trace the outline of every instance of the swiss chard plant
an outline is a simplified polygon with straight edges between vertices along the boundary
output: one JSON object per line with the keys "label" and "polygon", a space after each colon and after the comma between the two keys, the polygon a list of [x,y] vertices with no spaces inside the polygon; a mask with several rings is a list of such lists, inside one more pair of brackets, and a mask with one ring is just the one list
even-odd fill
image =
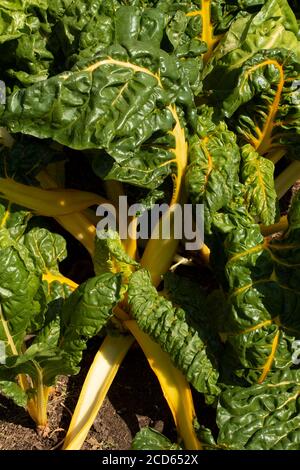
{"label": "swiss chard plant", "polygon": [[[139,344],[159,381],[179,434],[176,444],[153,429],[142,429],[133,440],[132,449],[300,449],[299,394],[299,363],[294,350],[300,335],[299,284],[300,250],[300,199],[296,184],[300,177],[300,8],[294,0],[98,0],[43,0],[19,0],[0,4],[0,53],[0,77],[5,84],[5,98],[0,106],[0,340],[4,342],[6,359],[0,366],[0,392],[26,407],[41,433],[47,433],[47,399],[59,375],[77,374],[90,337],[105,335],[85,380],[62,448],[80,450],[122,362],[134,342]],[[118,209],[120,195],[149,210],[156,203],[169,204],[148,240],[139,240],[139,209],[126,220],[131,232],[124,240],[121,219],[114,229],[97,230],[96,206],[110,204]],[[204,243],[190,253],[175,235],[176,209],[190,203],[195,214],[198,203],[204,206]],[[78,283],[66,276],[63,259],[76,263],[66,249],[66,239],[74,237],[86,248],[86,261],[93,265],[94,275]],[[196,415],[194,401],[200,398],[216,417],[213,429],[207,429]],[[162,225],[167,222],[171,228],[168,238],[162,237]],[[78,176],[79,161],[84,171]]]}
{"label": "swiss chard plant", "polygon": [[5,344],[6,356],[5,364],[0,366],[1,392],[26,407],[42,433],[47,432],[47,405],[48,397],[58,375],[77,373],[83,350],[86,348],[86,341],[100,331],[109,320],[112,314],[112,310],[119,300],[121,284],[120,275],[104,274],[88,280],[72,293],[75,284],[61,274],[57,264],[66,257],[65,241],[61,236],[54,234],[43,228],[34,227],[29,229],[30,212],[22,210],[9,202],[2,202],[1,207],[0,249],[1,263],[1,301],[0,305],[1,339]]}

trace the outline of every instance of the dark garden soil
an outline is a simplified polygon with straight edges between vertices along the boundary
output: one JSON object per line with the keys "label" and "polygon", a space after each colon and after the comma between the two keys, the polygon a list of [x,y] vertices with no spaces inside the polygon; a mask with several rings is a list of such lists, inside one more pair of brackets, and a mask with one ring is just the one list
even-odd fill
{"label": "dark garden soil", "polygon": [[[167,405],[163,397],[158,383],[140,350],[136,347],[130,352],[122,365],[106,399],[89,433],[83,448],[87,450],[110,450],[117,449],[122,450],[129,449],[132,438],[140,428],[149,425],[175,439],[176,435],[172,419]],[[90,358],[85,357],[84,366],[80,374],[69,379],[63,378],[59,379],[56,389],[50,399],[49,406],[49,422],[50,430],[49,435],[46,439],[38,436],[31,420],[24,409],[18,407],[11,401],[0,396],[0,450],[40,450],[59,449],[67,429],[86,373],[92,358],[92,354]],[[92,347],[93,353],[97,352],[93,343]]]}

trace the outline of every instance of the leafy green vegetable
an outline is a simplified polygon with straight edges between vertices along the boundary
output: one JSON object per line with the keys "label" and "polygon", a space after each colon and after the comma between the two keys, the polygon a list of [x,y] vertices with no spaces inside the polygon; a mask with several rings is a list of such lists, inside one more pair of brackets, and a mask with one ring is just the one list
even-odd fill
{"label": "leafy green vegetable", "polygon": [[231,365],[238,376],[243,376],[250,382],[256,381],[263,382],[271,370],[286,368],[292,366],[292,342],[299,337],[299,291],[297,283],[299,264],[298,260],[299,252],[299,194],[294,200],[289,215],[289,228],[285,235],[282,239],[267,240],[263,238],[257,225],[251,225],[233,230],[226,238],[224,246],[227,258],[225,271],[229,288],[228,293],[227,310],[223,320],[222,335],[227,341],[227,352],[231,360]]}
{"label": "leafy green vegetable", "polygon": [[[10,96],[1,119],[2,124],[8,126],[11,131],[27,133],[40,138],[52,138],[60,143],[76,149],[105,149],[111,157],[99,157],[99,164],[93,165],[97,172],[109,179],[117,179],[150,188],[156,188],[170,173],[178,137],[171,132],[178,117],[174,103],[180,90],[180,99],[187,107],[192,106],[193,100],[191,92],[176,68],[176,61],[163,52],[145,43],[132,42],[125,48],[115,45],[100,54],[93,63],[89,62],[76,67],[73,71],[59,75],[17,92]],[[80,132],[82,128],[86,129],[85,133]]]}
{"label": "leafy green vegetable", "polygon": [[[296,154],[298,142],[299,83],[300,45],[297,37],[298,31],[298,25],[295,17],[286,0],[268,0],[257,15],[244,15],[238,18],[232,25],[205,71],[205,86],[207,90],[215,89],[214,98],[221,102],[223,114],[230,119],[231,128],[236,130],[244,142],[251,143],[260,154],[266,154],[281,147],[288,148]],[[220,74],[224,75],[223,80],[219,80]]]}
{"label": "leafy green vegetable", "polygon": [[[0,347],[0,392],[26,408],[42,433],[47,431],[47,399],[58,375],[77,374],[88,340],[112,325],[114,334],[106,336],[87,376],[64,445],[66,449],[79,449],[130,346],[137,340],[159,381],[178,431],[178,442],[189,450],[238,449],[299,449],[299,365],[295,359],[299,339],[300,194],[297,190],[300,173],[299,153],[300,145],[300,8],[297,0],[2,0],[0,10],[0,193],[7,201],[0,199],[0,342]],[[121,230],[125,209],[116,216],[119,231],[100,231],[94,206],[111,201],[117,212],[120,196],[127,196],[128,205],[140,203],[149,211],[156,202],[168,204],[167,210],[157,223],[151,240],[122,239]],[[191,204],[194,215],[198,204],[204,204],[205,246],[191,252],[174,236],[177,208],[184,210],[184,204]],[[132,449],[176,450],[181,448],[150,428],[141,430],[133,441]],[[138,208],[126,219],[132,235],[139,235]],[[172,236],[165,240],[159,231],[165,221],[169,222]],[[200,409],[198,423],[189,381]],[[78,241],[89,251],[82,255]],[[82,283],[66,278],[62,271]]]}
{"label": "leafy green vegetable", "polygon": [[[4,342],[6,354],[5,364],[0,365],[1,388],[4,394],[15,399],[18,404],[24,404],[24,395],[28,393],[29,412],[32,399],[37,401],[37,414],[31,414],[38,424],[45,426],[46,422],[42,420],[43,404],[39,402],[40,391],[53,384],[57,375],[77,373],[82,352],[86,347],[86,341],[97,333],[108,321],[112,313],[112,308],[119,301],[120,279],[119,275],[107,274],[90,279],[70,295],[70,288],[65,285],[66,280],[59,272],[58,262],[63,260],[66,256],[65,242],[63,238],[44,229],[34,228],[25,233],[27,213],[9,204],[5,207],[1,204],[0,255],[1,262],[0,275],[1,294],[0,299],[0,340]],[[34,338],[30,345],[29,338]]]}
{"label": "leafy green vegetable", "polygon": [[94,336],[105,326],[112,315],[112,309],[120,299],[119,294],[121,286],[121,276],[107,273],[90,279],[81,285],[65,302],[62,313],[62,329],[61,333],[62,343],[61,347],[69,356],[73,367],[77,367],[77,365],[81,359],[82,352],[86,347],[86,341]]}
{"label": "leafy green vegetable", "polygon": [[299,414],[299,390],[300,379],[299,370],[287,370],[274,373],[267,382],[247,388],[230,386],[221,396],[218,407],[217,422],[221,431],[218,439],[218,443],[228,449],[267,450],[299,450],[300,437]]}
{"label": "leafy green vegetable", "polygon": [[194,203],[200,203],[204,204],[206,226],[206,230],[209,231],[211,216],[230,203],[233,197],[234,191],[234,185],[238,180],[240,157],[240,153],[235,136],[232,132],[228,131],[226,124],[222,120],[219,124],[214,124],[213,109],[203,107],[199,117],[198,129],[198,135],[196,134],[191,137],[189,145],[189,153],[190,163],[187,169],[186,180],[186,184],[189,195],[191,199]]}
{"label": "leafy green vegetable", "polygon": [[129,282],[128,293],[128,300],[131,312],[141,329],[150,335],[153,339],[159,343],[163,350],[169,354],[176,366],[184,372],[187,378],[198,391],[214,396],[218,394],[219,390],[217,385],[218,375],[216,368],[216,360],[207,344],[208,336],[205,331],[194,324],[187,311],[177,307],[173,307],[172,303],[164,298],[159,296],[155,288],[151,284],[151,280],[149,275],[146,270],[140,270],[133,273]]}
{"label": "leafy green vegetable", "polygon": [[174,305],[179,306],[188,312],[195,322],[204,323],[208,322],[209,320],[206,315],[205,307],[206,297],[205,291],[201,289],[196,281],[187,277],[180,276],[173,272],[168,272],[164,277],[164,294]]}
{"label": "leafy green vegetable", "polygon": [[13,400],[18,406],[22,407],[26,407],[27,400],[27,396],[25,392],[19,387],[19,385],[13,382],[7,381],[0,381],[0,386],[1,394]]}
{"label": "leafy green vegetable", "polygon": [[95,272],[97,275],[102,273],[109,272],[116,273],[121,272],[125,278],[129,278],[132,272],[133,267],[139,266],[126,252],[119,237],[118,233],[111,230],[106,231],[99,232],[95,244],[96,242],[95,253],[93,259]]}
{"label": "leafy green vegetable", "polygon": [[12,89],[14,85],[21,86],[27,86],[40,80],[47,78],[52,63],[54,58],[51,52],[47,47],[47,36],[51,31],[46,12],[48,0],[36,1],[38,0],[20,0],[9,2],[7,1],[1,2],[0,13],[0,65],[5,74],[3,78],[8,81]]}
{"label": "leafy green vegetable", "polygon": [[149,428],[142,428],[136,435],[132,442],[132,449],[135,450],[178,450],[182,448],[176,444],[172,444],[170,440],[156,430]]}
{"label": "leafy green vegetable", "polygon": [[0,147],[0,172],[2,177],[9,177],[19,182],[33,185],[37,185],[36,177],[39,172],[49,164],[60,160],[64,157],[63,153],[51,148],[47,142],[43,142],[39,140],[25,136],[18,137],[10,148],[4,147]]}
{"label": "leafy green vegetable", "polygon": [[[179,2],[161,1],[155,2],[133,1],[128,2],[118,1],[102,1],[96,3],[90,0],[79,0],[81,1],[71,4],[53,30],[52,39],[61,54],[65,59],[65,69],[82,59],[87,59],[100,53],[107,47],[117,43],[125,45],[130,41],[141,41],[173,53],[179,60],[184,73],[188,76],[194,90],[197,94],[201,89],[200,70],[202,66],[201,54],[205,51],[205,44],[198,39],[201,27],[198,19],[188,17],[186,12],[193,4],[189,2]],[[157,8],[153,8],[153,3],[157,3]]]}
{"label": "leafy green vegetable", "polygon": [[245,202],[250,214],[257,218],[258,221],[263,223],[266,225],[270,225],[275,222],[277,211],[277,197],[274,186],[274,164],[270,161],[260,156],[250,145],[247,145],[242,148],[241,156],[242,154],[241,177],[242,182],[245,186]]}

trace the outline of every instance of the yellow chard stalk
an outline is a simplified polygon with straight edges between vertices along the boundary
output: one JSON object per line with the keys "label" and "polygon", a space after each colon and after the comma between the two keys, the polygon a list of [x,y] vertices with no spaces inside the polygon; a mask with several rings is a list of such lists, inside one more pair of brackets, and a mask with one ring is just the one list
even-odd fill
{"label": "yellow chard stalk", "polygon": [[46,172],[42,172],[38,175],[38,179],[41,185],[48,189],[45,189],[29,186],[19,183],[9,178],[0,178],[0,196],[14,203],[27,208],[41,215],[54,217],[60,225],[82,243],[91,255],[94,253],[94,242],[96,231],[95,225],[90,222],[90,218],[82,211],[91,206],[106,203],[108,202],[99,195],[82,191],[58,189],[55,183]]}
{"label": "yellow chard stalk", "polygon": [[48,400],[51,389],[51,387],[45,386],[43,382],[42,370],[37,370],[38,374],[38,378],[37,382],[33,385],[36,393],[33,397],[28,400],[27,406],[27,410],[29,414],[36,424],[38,433],[42,435],[47,435],[48,431],[48,423],[47,410]]}
{"label": "yellow chard stalk", "polygon": [[300,161],[294,161],[284,170],[280,174],[275,180],[275,187],[277,195],[280,200],[298,180],[300,180]]}
{"label": "yellow chard stalk", "polygon": [[[126,240],[122,240],[122,244],[126,252],[131,258],[136,259],[138,254],[136,233],[138,221],[136,217],[130,217],[129,224],[132,228],[132,232],[131,237],[129,236]],[[123,196],[125,195],[123,185],[121,182],[114,180],[108,180],[104,182],[104,184],[106,190],[106,194],[109,200],[114,204],[117,209],[119,209],[119,197]]]}
{"label": "yellow chard stalk", "polygon": [[[73,235],[87,250],[92,256],[94,252],[94,245],[95,241],[96,229],[95,225],[90,221],[91,217],[83,212],[76,212],[76,213],[59,216],[55,217],[56,221],[67,231]],[[37,175],[37,179],[43,189],[57,189],[57,185],[55,180],[51,177],[47,171],[43,170]]]}
{"label": "yellow chard stalk", "polygon": [[135,321],[132,320],[124,322],[133,335],[141,347],[148,361],[150,366],[156,375],[159,381],[165,398],[171,411],[179,434],[183,439],[186,449],[191,450],[201,450],[201,444],[197,437],[193,426],[193,422],[196,416],[190,387],[182,373],[173,365],[168,355],[146,334],[142,332]]}
{"label": "yellow chard stalk", "polygon": [[103,402],[121,364],[124,358],[134,341],[133,336],[107,336],[103,342],[98,352],[95,357],[92,365],[89,370],[79,397],[65,440],[63,450],[78,450],[81,448]]}
{"label": "yellow chard stalk", "polygon": [[179,240],[175,240],[171,233],[170,239],[163,240],[159,237],[163,224],[169,224],[170,228],[174,226],[174,218],[176,209],[176,205],[182,203],[184,177],[188,160],[188,149],[184,130],[181,126],[175,107],[170,107],[175,122],[175,126],[172,132],[175,138],[176,146],[173,152],[175,157],[174,161],[176,162],[177,174],[173,176],[174,182],[174,191],[169,210],[163,216],[158,223],[155,229],[157,237],[149,240],[141,260],[141,265],[147,269],[151,274],[153,283],[156,287],[160,282],[162,276],[169,270],[178,247]]}
{"label": "yellow chard stalk", "polygon": [[199,39],[205,41],[207,45],[207,52],[203,55],[203,59],[205,63],[209,60],[214,50],[214,49],[222,38],[223,35],[219,35],[215,36],[214,33],[214,28],[211,16],[211,6],[212,0],[202,0],[201,5],[201,10],[197,10],[189,12],[186,15],[187,17],[200,16],[202,20],[202,30]]}
{"label": "yellow chard stalk", "polygon": [[[102,404],[106,394],[120,365],[132,343],[133,338],[128,339],[107,337],[96,356],[86,379],[68,431],[64,446],[64,450],[71,450],[80,449],[95,418]],[[140,345],[147,358],[150,366],[156,374],[173,416],[179,434],[182,438],[187,449],[194,450],[201,449],[201,445],[197,438],[193,425],[195,413],[190,387],[182,373],[173,365],[168,355],[161,350],[160,346],[151,340],[149,336],[142,332],[134,320],[125,320],[127,316],[119,306],[117,314],[118,318],[122,318],[125,325]],[[157,286],[163,276],[169,269],[177,249],[179,241],[172,237],[168,240],[156,239],[151,239],[148,243],[141,261],[142,266],[146,267],[151,273],[153,285]],[[174,220],[174,209],[175,205],[182,202],[182,194],[185,170],[187,163],[187,146],[184,130],[180,124],[175,107],[170,107],[175,121],[175,127],[172,133],[175,138],[176,146],[174,152],[177,169],[177,174],[174,178],[175,182],[174,192],[169,211],[164,215],[164,219],[159,222],[155,230],[160,230],[162,222],[167,221],[172,227]],[[132,244],[126,245],[128,254],[129,246],[131,251]]]}
{"label": "yellow chard stalk", "polygon": [[95,358],[86,378],[72,418],[63,447],[64,450],[79,450],[82,446],[91,427],[102,405],[106,395],[122,362],[134,341],[135,338],[142,349],[159,381],[164,395],[172,413],[178,432],[184,442],[186,449],[193,450],[201,450],[201,444],[197,438],[193,425],[195,413],[190,387],[182,373],[173,365],[169,357],[149,336],[142,332],[134,320],[128,320],[123,323],[134,336],[125,336],[115,337],[107,336],[101,346]]}
{"label": "yellow chard stalk", "polygon": [[17,182],[10,178],[0,178],[0,196],[14,203],[27,208],[41,215],[53,217],[71,214],[81,211],[93,205],[102,204],[108,202],[103,198],[96,194],[84,191],[72,190],[51,189],[47,190],[22,184]]}
{"label": "yellow chard stalk", "polygon": [[281,216],[280,221],[276,223],[269,226],[268,226],[261,224],[260,226],[260,230],[263,236],[265,237],[270,236],[278,232],[285,231],[288,229],[288,221],[287,216]]}

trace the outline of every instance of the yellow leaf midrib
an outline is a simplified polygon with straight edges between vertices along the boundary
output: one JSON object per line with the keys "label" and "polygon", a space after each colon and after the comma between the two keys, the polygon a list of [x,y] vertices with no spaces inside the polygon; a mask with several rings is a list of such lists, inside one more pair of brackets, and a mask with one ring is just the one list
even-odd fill
{"label": "yellow leaf midrib", "polygon": [[0,305],[0,320],[3,327],[4,333],[7,339],[7,343],[9,346],[13,355],[18,355],[18,351],[14,341],[13,338],[13,337],[9,329],[8,321],[4,318],[3,312],[1,304]]}
{"label": "yellow leaf midrib", "polygon": [[12,203],[9,201],[8,200],[8,204],[4,215],[1,221],[0,228],[4,228],[5,227],[7,222],[10,215],[10,212]]}
{"label": "yellow leaf midrib", "polygon": [[[175,105],[170,105],[166,107],[171,113],[175,122],[173,130],[169,132],[175,137],[175,147],[172,151],[175,156],[175,159],[165,163],[166,164],[170,163],[175,160],[177,168],[177,175],[174,175],[174,189],[171,204],[172,205],[179,202],[183,180],[187,163],[187,146],[184,129],[182,128]],[[107,57],[109,58],[98,61],[86,68],[79,71],[80,73],[85,72],[92,73],[102,66],[107,65],[113,65],[131,69],[132,70],[137,73],[144,73],[154,78],[157,82],[159,87],[163,89],[163,86],[159,75],[144,67],[139,66],[130,62],[114,59],[111,57]],[[71,75],[66,73],[62,78],[66,79]],[[120,91],[115,101],[119,97],[121,92]],[[122,90],[125,89],[123,85]]]}
{"label": "yellow leaf midrib", "polygon": [[214,36],[214,27],[211,16],[211,0],[202,0],[202,6],[201,10],[190,11],[185,15],[188,17],[200,16],[202,20],[202,30],[201,35],[199,39],[203,40],[207,45],[207,52],[203,56],[204,62],[207,62],[211,55],[216,45],[222,37],[222,35]]}
{"label": "yellow leaf midrib", "polygon": [[[272,133],[275,126],[275,119],[278,112],[279,107],[282,93],[285,81],[283,67],[277,60],[267,59],[260,63],[253,66],[249,68],[245,74],[243,83],[245,83],[253,72],[258,69],[269,65],[273,65],[279,72],[279,79],[276,90],[274,99],[272,103],[268,108],[268,113],[267,118],[264,124],[262,129],[257,127],[256,130],[258,137],[253,137],[249,139],[249,143],[256,149],[259,154],[263,155],[267,153],[271,148],[272,144]],[[242,83],[241,87],[244,85]]]}
{"label": "yellow leaf midrib", "polygon": [[271,352],[264,366],[263,365],[263,370],[258,382],[260,384],[265,380],[270,371],[275,358],[279,342],[280,332],[280,330],[278,330],[274,338],[272,343]]}

